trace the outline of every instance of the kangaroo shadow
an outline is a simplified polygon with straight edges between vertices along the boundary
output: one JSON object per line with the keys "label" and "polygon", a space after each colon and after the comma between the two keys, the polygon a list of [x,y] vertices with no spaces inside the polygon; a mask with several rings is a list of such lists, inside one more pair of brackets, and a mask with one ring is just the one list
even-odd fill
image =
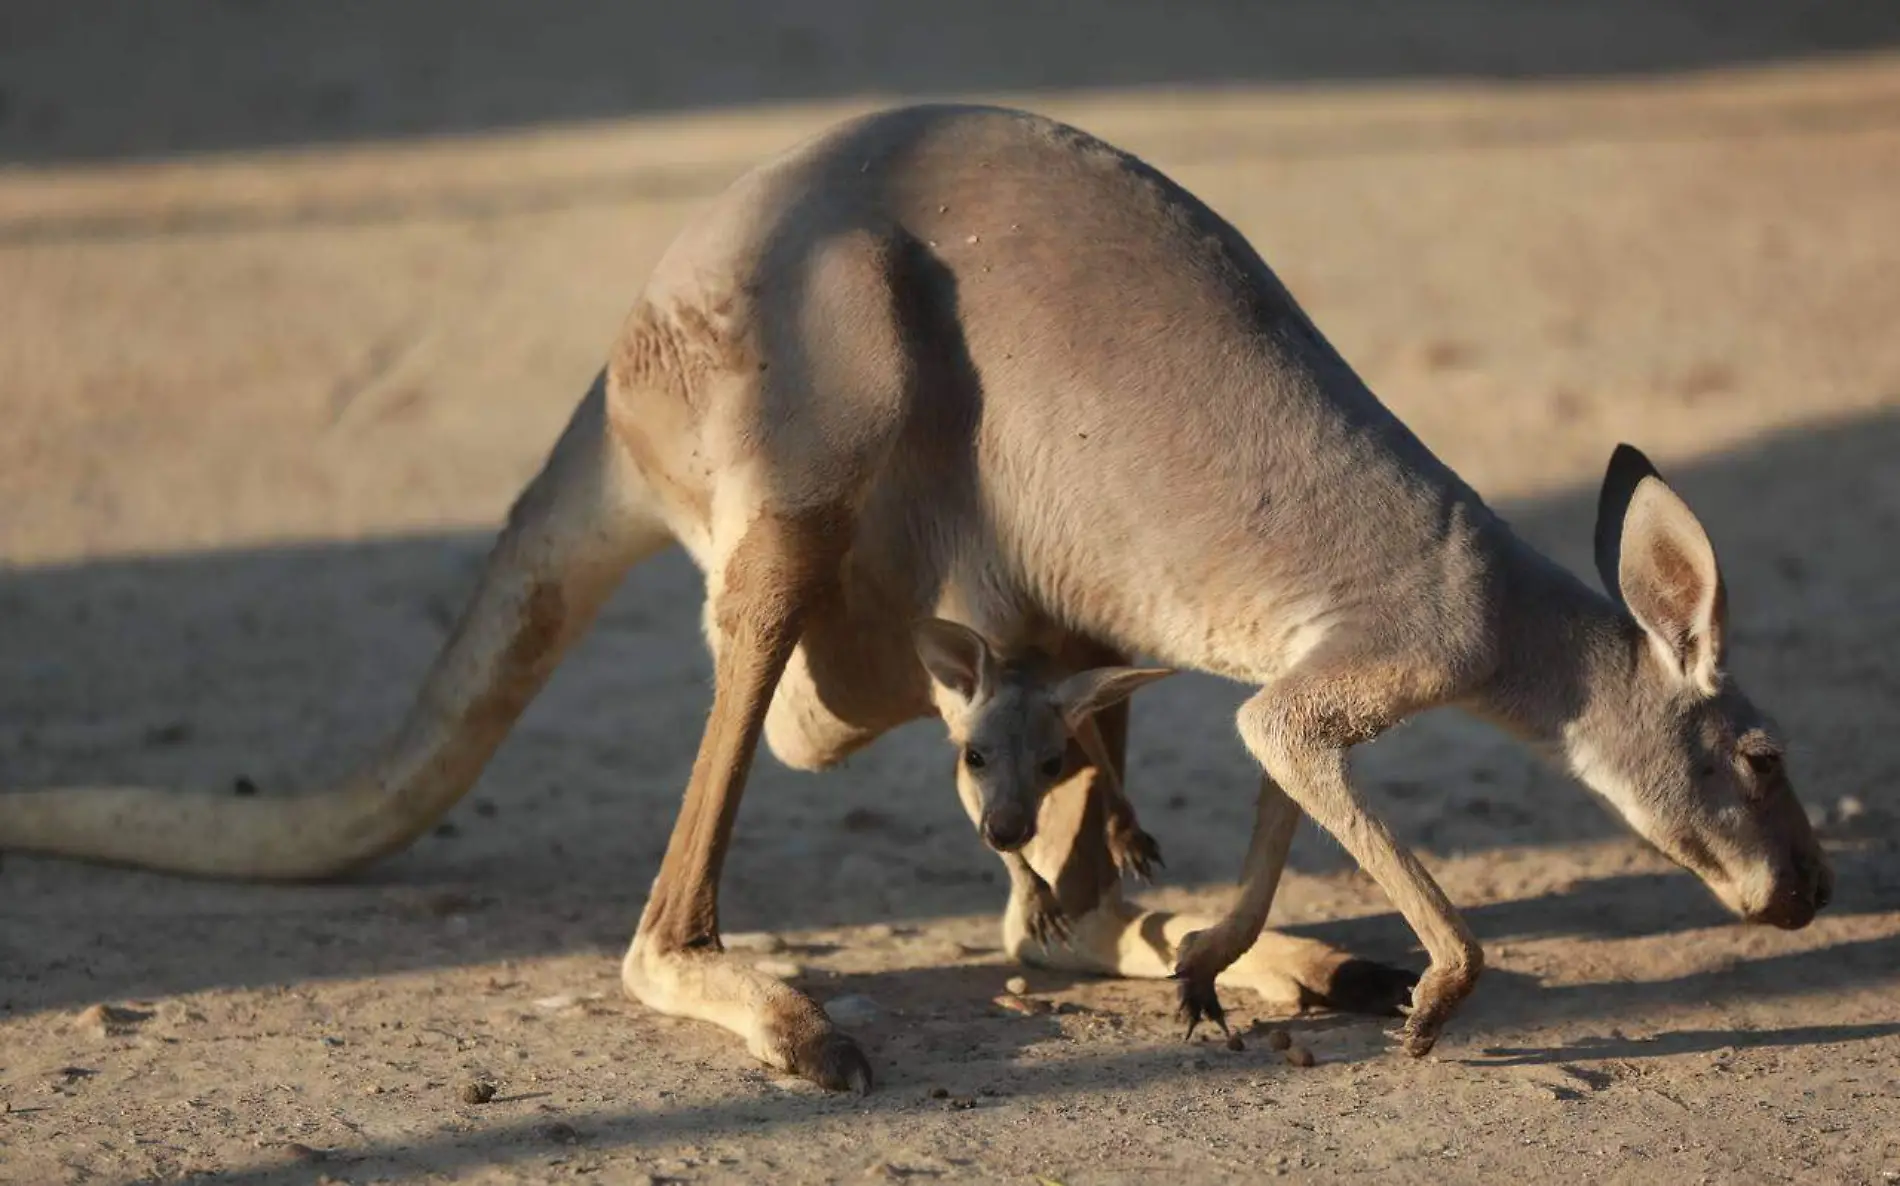
{"label": "kangaroo shadow", "polygon": [[432,0],[311,7],[280,0],[153,6],[129,0],[100,0],[82,7],[55,0],[13,0],[0,14],[0,160],[29,163],[176,156],[285,146],[450,135],[637,115],[867,96],[1409,80],[1619,76],[1868,53],[1900,46],[1900,12],[1888,4],[1785,5],[1768,0],[1729,0],[1715,22],[1697,0],[1603,0],[1534,4],[1437,0],[1371,6],[1213,0],[1092,6],[1084,17],[1068,4],[975,0],[925,11],[868,0],[826,0],[789,7],[760,0],[710,0],[694,5],[602,5],[563,0],[526,7],[497,0]]}
{"label": "kangaroo shadow", "polygon": [[[470,797],[415,847],[340,885],[296,887],[218,886],[8,855],[0,875],[0,999],[28,1009],[229,985],[347,976],[625,946],[666,841],[708,702],[708,668],[698,636],[699,576],[672,554],[639,569],[522,720]],[[107,782],[230,788],[241,778],[272,792],[333,780],[395,723],[469,587],[488,538],[469,532],[359,543],[268,548],[0,571],[0,788]],[[1900,681],[1883,656],[1900,620],[1888,559],[1900,514],[1900,416],[1888,413],[1778,434],[1732,453],[1667,470],[1708,524],[1729,573],[1737,664],[1793,738],[1796,784],[1815,802],[1858,795],[1872,844],[1892,837],[1900,736],[1864,727],[1870,706],[1900,703]],[[956,805],[940,728],[922,724],[899,730],[836,771],[812,776],[758,763],[726,866],[722,905],[726,928],[800,930],[964,916],[1001,907],[1006,884]],[[1362,764],[1375,804],[1405,840],[1438,851],[1557,846],[1619,834],[1606,815],[1562,778],[1462,724],[1428,719],[1370,748]],[[1135,703],[1130,791],[1167,851],[1170,882],[1215,884],[1237,871],[1255,775],[1231,728],[1234,687],[1186,677],[1159,685]],[[1713,926],[1718,918],[1699,886],[1681,877],[1587,882],[1573,894],[1483,906],[1470,913],[1479,934],[1613,934]],[[1593,489],[1502,507],[1525,534],[1586,571]],[[1839,910],[1884,913],[1900,906],[1891,860],[1844,851]],[[1410,948],[1410,938],[1392,917],[1306,928],[1352,948]],[[1295,868],[1339,867],[1309,829],[1296,847]],[[1793,540],[1751,509],[1767,500],[1804,534]],[[1453,815],[1466,819],[1441,845],[1432,831]]]}

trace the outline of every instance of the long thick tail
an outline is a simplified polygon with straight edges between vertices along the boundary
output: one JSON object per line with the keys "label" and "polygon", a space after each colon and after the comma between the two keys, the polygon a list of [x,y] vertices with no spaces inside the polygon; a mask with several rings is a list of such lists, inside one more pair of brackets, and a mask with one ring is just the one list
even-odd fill
{"label": "long thick tail", "polygon": [[245,880],[311,880],[339,875],[401,849],[433,825],[465,794],[570,644],[585,631],[628,568],[671,542],[640,477],[610,431],[603,373],[583,400],[544,466],[516,501],[463,616],[437,656],[405,721],[380,752],[339,785],[280,798],[195,794],[139,787],[75,787],[0,794],[0,848],[201,876]]}

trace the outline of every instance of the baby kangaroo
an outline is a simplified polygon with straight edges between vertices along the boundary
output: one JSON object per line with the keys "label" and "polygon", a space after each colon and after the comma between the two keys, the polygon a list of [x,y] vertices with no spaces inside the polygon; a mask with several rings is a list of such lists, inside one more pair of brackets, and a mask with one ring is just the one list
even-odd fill
{"label": "baby kangaroo", "polygon": [[956,783],[959,797],[985,843],[1001,855],[1013,887],[1026,905],[1023,922],[1031,939],[1044,944],[1067,938],[1070,924],[1053,889],[1020,852],[1033,836],[1043,796],[1072,772],[1069,751],[1073,741],[1101,774],[1095,784],[1105,791],[1105,838],[1116,869],[1147,881],[1161,860],[1158,845],[1139,825],[1094,722],[1095,714],[1124,700],[1141,686],[1174,674],[1173,669],[1103,666],[1066,674],[1048,653],[1028,647],[1004,657],[977,631],[942,618],[930,618],[914,627],[918,654],[933,683],[933,696],[958,755]]}

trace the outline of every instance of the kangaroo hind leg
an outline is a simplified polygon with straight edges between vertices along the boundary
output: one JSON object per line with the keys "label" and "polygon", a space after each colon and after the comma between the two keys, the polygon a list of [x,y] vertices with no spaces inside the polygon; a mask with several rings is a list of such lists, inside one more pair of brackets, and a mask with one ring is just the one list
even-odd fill
{"label": "kangaroo hind leg", "polygon": [[900,318],[896,280],[901,246],[888,234],[849,230],[797,256],[797,275],[763,277],[756,288],[773,296],[748,309],[737,332],[756,342],[761,364],[720,391],[707,438],[721,443],[711,504],[712,539],[706,560],[709,641],[714,655],[714,698],[679,815],[622,970],[629,994],[661,1013],[709,1021],[743,1037],[755,1058],[834,1090],[869,1090],[871,1067],[856,1043],[835,1027],[810,996],[724,953],[719,941],[718,884],[749,770],[793,652],[807,632],[835,618],[842,595],[842,576],[868,495],[902,429],[913,369]]}
{"label": "kangaroo hind leg", "polygon": [[834,565],[841,549],[832,525],[776,519],[768,515],[756,518],[719,571],[709,574],[716,644],[714,699],[684,801],[637,931],[623,963],[623,981],[630,995],[659,1012],[709,1021],[743,1037],[751,1053],[769,1066],[814,1080],[829,1089],[869,1090],[872,1072],[855,1042],[837,1030],[813,1000],[780,980],[724,954],[718,937],[718,882],[746,780],[775,688],[799,637],[802,619],[835,579]]}

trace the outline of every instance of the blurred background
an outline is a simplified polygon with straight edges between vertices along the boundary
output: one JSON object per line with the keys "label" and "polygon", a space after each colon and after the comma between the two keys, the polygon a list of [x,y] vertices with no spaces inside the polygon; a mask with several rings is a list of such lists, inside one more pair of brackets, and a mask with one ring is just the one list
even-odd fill
{"label": "blurred background", "polygon": [[[1837,909],[1803,937],[1732,936],[1703,897],[1522,749],[1460,719],[1425,720],[1371,746],[1361,764],[1375,806],[1433,861],[1498,955],[1492,1024],[1530,1025],[1555,999],[1524,985],[1573,975],[1572,1014],[1624,1025],[1665,1005],[1710,998],[1766,1027],[1854,1022],[1893,984],[1900,916],[1892,644],[1900,625],[1900,5],[1888,0],[1201,0],[599,3],[12,0],[0,4],[0,788],[120,780],[167,785],[307,787],[344,771],[396,720],[460,606],[497,523],[591,379],[654,259],[690,212],[744,169],[848,113],[914,98],[973,97],[1033,107],[1141,153],[1247,234],[1372,387],[1531,536],[1586,573],[1596,480],[1618,440],[1649,450],[1706,521],[1728,573],[1738,670],[1787,728],[1803,793],[1846,872]],[[340,979],[364,1015],[407,1008],[398,972],[497,978],[578,952],[609,973],[652,877],[707,705],[695,572],[675,554],[636,573],[443,830],[352,887],[255,893],[9,858],[0,882],[0,1022],[106,998]],[[937,727],[918,725],[822,777],[760,765],[726,880],[727,927],[808,930],[897,922],[985,939],[1004,887],[957,808]],[[1131,793],[1169,857],[1164,900],[1217,905],[1237,868],[1254,782],[1230,716],[1241,690],[1184,677],[1137,699]],[[1303,830],[1275,919],[1403,953],[1410,939],[1325,839]],[[464,932],[396,893],[419,885],[480,902]],[[708,1066],[734,1063],[720,1037],[668,1028]],[[84,1056],[45,1037],[48,1067]],[[1733,1016],[1700,1019],[1718,1046]]]}
{"label": "blurred background", "polygon": [[1008,92],[1028,95],[1105,89],[1252,88],[1635,76],[1720,67],[1760,66],[1878,52],[1900,43],[1900,15],[1891,4],[1777,0],[1564,0],[1529,5],[1501,0],[1189,0],[1177,3],[1106,0],[1093,4],[978,0],[934,9],[864,0],[777,4],[756,0],[708,0],[687,4],[550,2],[524,6],[493,0],[350,0],[318,6],[271,0],[201,0],[163,5],[107,0],[79,7],[54,0],[13,0],[0,18],[0,77],[5,83],[0,155],[15,161],[113,160],[499,131],[799,103]]}

